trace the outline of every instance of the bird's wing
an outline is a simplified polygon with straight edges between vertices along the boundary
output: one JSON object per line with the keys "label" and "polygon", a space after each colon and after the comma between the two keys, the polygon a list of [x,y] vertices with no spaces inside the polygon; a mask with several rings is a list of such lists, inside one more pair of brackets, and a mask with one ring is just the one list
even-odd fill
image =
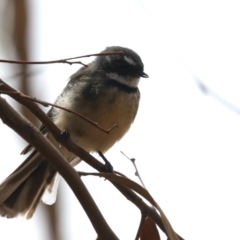
{"label": "bird's wing", "polygon": [[[26,146],[20,154],[23,155],[24,155],[29,152],[33,149],[33,146],[30,144]],[[41,124],[40,128],[39,126],[39,131],[44,135],[48,133],[48,131],[44,124]],[[48,112],[47,114],[51,121],[52,119],[52,107]]]}
{"label": "bird's wing", "polygon": [[[83,67],[81,68],[76,72],[72,75],[70,77],[68,80],[68,84],[67,85],[63,91],[63,93],[65,89],[68,89],[74,86],[70,83],[74,83],[75,81],[79,81],[86,80],[85,77],[85,76],[89,75],[86,73],[91,69],[91,65],[90,63],[88,67]],[[22,154],[24,155],[29,152],[33,149],[33,146],[29,144],[29,145],[26,146],[21,153]],[[39,131],[43,134],[45,135],[49,132],[43,123],[39,128]],[[48,112],[47,114],[51,121],[52,120],[53,122],[54,108],[51,108]]]}

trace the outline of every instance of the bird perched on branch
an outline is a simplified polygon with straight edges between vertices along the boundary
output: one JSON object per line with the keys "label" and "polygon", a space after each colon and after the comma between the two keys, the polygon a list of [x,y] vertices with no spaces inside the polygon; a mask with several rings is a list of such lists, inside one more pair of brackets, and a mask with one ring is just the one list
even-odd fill
{"label": "bird perched on branch", "polygon": [[[144,73],[144,66],[139,55],[130,49],[115,46],[106,48],[102,53],[115,52],[120,52],[123,54],[100,55],[87,66],[83,66],[74,74],[70,78],[67,85],[57,99],[55,104],[78,113],[97,123],[103,128],[108,129],[117,124],[118,127],[113,129],[108,135],[78,116],[74,114],[58,108],[52,107],[48,113],[49,118],[55,123],[60,130],[68,132],[72,140],[88,152],[99,152],[104,153],[116,143],[129,129],[135,118],[138,109],[140,94],[138,87],[140,77],[148,78],[148,75]],[[46,159],[44,159],[38,151],[29,146],[21,152],[25,154],[32,151],[25,161],[0,185],[0,215],[5,217],[12,218],[18,215],[24,215],[27,219],[31,218],[41,198],[45,203],[50,204],[54,203],[55,197],[49,200],[46,196],[50,193],[55,191],[58,185],[57,182],[58,176],[55,170]],[[63,147],[59,148],[59,150],[65,158],[71,165],[75,166],[80,160],[76,162],[76,156]],[[47,130],[44,126],[40,126],[40,130],[57,148],[59,144]]]}

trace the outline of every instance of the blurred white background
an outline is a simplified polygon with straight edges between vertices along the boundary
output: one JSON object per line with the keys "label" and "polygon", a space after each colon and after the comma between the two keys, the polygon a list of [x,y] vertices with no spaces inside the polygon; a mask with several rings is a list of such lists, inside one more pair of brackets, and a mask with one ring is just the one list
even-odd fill
{"label": "blurred white background", "polygon": [[[240,67],[240,28],[239,1],[193,0],[148,1],[144,0],[121,1],[105,0],[99,1],[59,0],[43,1],[37,0],[28,2],[30,15],[29,50],[31,60],[53,60],[100,52],[106,47],[116,45],[131,48],[140,55],[145,65],[145,72],[151,77],[140,81],[141,101],[140,108],[135,122],[128,134],[106,154],[115,169],[137,181],[131,163],[119,153],[122,151],[130,157],[136,158],[138,167],[147,188],[166,214],[175,231],[186,239],[239,239],[240,197],[239,191],[240,177],[239,171],[240,149],[240,120],[239,116],[240,100],[239,93]],[[134,239],[140,219],[140,212],[105,180],[87,176],[84,180],[109,224],[120,239]],[[83,210],[66,184],[62,181],[58,207],[60,228],[59,239],[69,240],[82,239],[95,239],[96,235]],[[30,83],[34,97],[53,102],[66,84],[66,79],[80,67],[76,65],[57,65],[35,66],[31,68],[33,72]],[[1,239],[8,240],[15,239],[50,240],[47,234],[48,222],[43,221],[44,210],[41,205],[31,220],[16,219],[12,220],[0,218]],[[19,154],[26,143],[11,130],[1,123],[0,128],[1,135],[0,140],[1,149],[0,160],[0,181],[4,180],[25,158]],[[1,24],[0,42],[0,59],[15,59],[14,49],[9,50],[13,35],[4,33],[6,25]],[[17,78],[10,77],[16,74],[8,64],[0,64],[0,78],[17,88]],[[3,14],[8,8],[11,1],[1,0],[0,9]],[[199,87],[199,81],[207,87],[207,95]],[[93,171],[82,163],[77,169]],[[2,16],[0,22],[11,21],[15,16],[9,16],[6,20]],[[85,64],[93,59],[83,59]]]}

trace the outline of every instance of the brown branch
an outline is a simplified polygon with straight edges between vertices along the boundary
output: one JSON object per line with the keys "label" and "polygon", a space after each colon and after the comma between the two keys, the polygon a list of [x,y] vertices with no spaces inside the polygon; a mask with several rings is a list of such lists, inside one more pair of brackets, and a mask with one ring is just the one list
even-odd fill
{"label": "brown branch", "polygon": [[138,229],[135,239],[136,240],[138,240],[140,237],[142,230],[145,220],[147,217],[146,215],[142,213],[141,218]]}
{"label": "brown branch", "polygon": [[[29,99],[27,100],[32,101],[40,104],[44,106],[45,107],[52,106],[63,110],[73,114],[83,119],[100,130],[108,134],[115,128],[119,126],[116,124],[114,124],[111,128],[107,129],[100,127],[98,123],[93,121],[86,117],[76,112],[66,108],[60,106],[55,104],[51,104],[51,103],[34,98],[33,98],[22,93],[18,91],[12,91],[14,92],[8,91],[1,91],[0,89],[0,94],[6,94],[10,96],[14,95],[18,95],[22,98]],[[1,82],[0,84],[2,84]]]}
{"label": "brown branch", "polygon": [[[69,137],[67,141],[66,139],[62,137],[60,129],[56,126],[42,110],[38,105],[33,102],[30,101],[20,97],[19,95],[12,95],[11,97],[20,103],[28,109],[44,124],[47,129],[54,137],[54,138],[70,151],[74,153],[77,156],[81,156],[81,159],[85,160],[89,165],[96,169],[102,169],[99,171],[104,171],[104,165],[98,161],[90,155],[84,150],[74,143],[73,143]],[[13,88],[0,79],[0,90],[2,91],[19,92]],[[89,158],[87,157],[90,156]]]}
{"label": "brown branch", "polygon": [[98,173],[94,173],[78,172],[79,176],[90,176],[88,175],[103,177],[107,179],[111,182],[127,188],[132,190],[137,193],[151,203],[153,207],[152,208],[144,209],[142,211],[142,215],[148,216],[149,215],[148,211],[154,211],[158,210],[161,216],[162,222],[163,225],[166,231],[165,232],[169,239],[172,240],[179,240],[178,236],[176,234],[170,224],[164,213],[160,207],[147,190],[137,183],[125,177],[116,175],[111,173],[102,173],[104,172]]}
{"label": "brown branch", "polygon": [[43,64],[47,64],[62,63],[71,64],[69,65],[76,64],[80,64],[86,67],[88,67],[88,65],[86,65],[80,61],[70,61],[76,59],[89,57],[96,56],[114,55],[118,55],[123,56],[124,54],[124,53],[120,51],[115,51],[117,52],[110,52],[102,53],[92,54],[75,57],[68,58],[64,59],[55,60],[47,61],[28,61],[14,60],[10,60],[0,59],[0,62],[4,63],[17,64],[39,64],[37,65]]}
{"label": "brown branch", "polygon": [[[61,131],[57,127],[46,115],[34,102],[30,102],[22,98],[17,95],[10,96],[26,107],[45,125],[48,130],[54,137],[57,141],[61,143],[64,147],[74,154],[79,157],[92,167],[100,172],[106,171],[104,165],[83,149],[77,145],[68,138],[67,140],[63,140],[61,135]],[[145,203],[138,195],[128,188],[116,183],[110,181],[126,198],[139,208],[141,212],[148,212],[148,217],[152,218],[153,220],[160,228],[169,238],[170,240],[175,238],[170,238],[168,232],[167,234],[168,229],[166,229],[163,223],[162,217],[157,213],[157,211],[150,206]],[[11,87],[1,80],[0,79],[0,83],[3,83],[2,85],[0,84],[0,90],[9,91],[17,91]],[[178,235],[177,235],[180,240],[184,239]]]}
{"label": "brown branch", "polygon": [[1,96],[0,98],[0,116],[3,122],[11,128],[27,141],[31,143],[54,167],[63,177],[73,191],[78,200],[84,209],[100,239],[118,239],[111,229],[108,225],[98,208],[82,181],[79,177],[76,171],[70,165],[67,161],[61,154],[41,133],[38,129],[37,129],[21,115],[14,110]]}

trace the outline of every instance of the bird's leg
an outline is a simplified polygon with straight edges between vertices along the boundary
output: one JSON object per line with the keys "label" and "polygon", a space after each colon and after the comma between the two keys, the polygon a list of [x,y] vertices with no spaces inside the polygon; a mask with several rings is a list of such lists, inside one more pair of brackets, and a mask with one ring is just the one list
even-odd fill
{"label": "bird's leg", "polygon": [[105,163],[105,170],[108,172],[112,173],[113,172],[113,168],[111,164],[106,158],[101,151],[98,151],[99,156],[102,158]]}
{"label": "bird's leg", "polygon": [[60,134],[59,138],[58,136],[58,141],[60,145],[61,148],[61,144],[67,141],[70,135],[68,131],[67,130],[63,130]]}

